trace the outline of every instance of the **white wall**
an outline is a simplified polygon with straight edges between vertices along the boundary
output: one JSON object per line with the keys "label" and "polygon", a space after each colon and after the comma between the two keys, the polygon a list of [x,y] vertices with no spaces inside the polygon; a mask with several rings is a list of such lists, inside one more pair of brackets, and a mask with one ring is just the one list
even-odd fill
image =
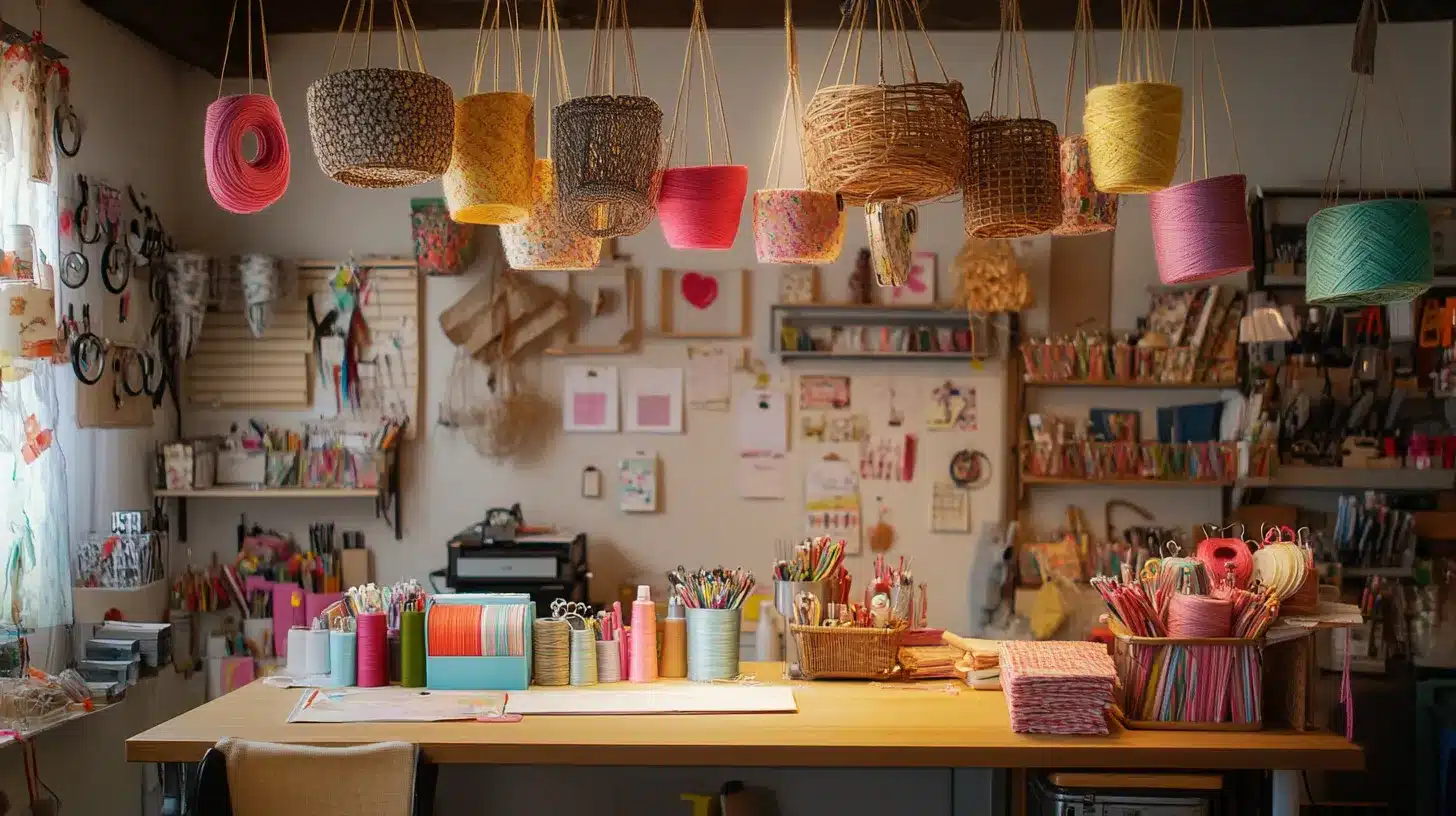
{"label": "white wall", "polygon": [[[766,569],[775,540],[800,535],[797,495],[784,502],[743,502],[722,487],[732,471],[728,425],[719,417],[692,412],[684,437],[559,436],[542,461],[527,466],[493,465],[431,424],[418,447],[406,486],[406,541],[396,543],[377,525],[369,527],[381,578],[418,577],[443,564],[445,539],[492,507],[522,500],[531,519],[586,530],[592,537],[596,595],[605,598],[619,581],[644,578],[660,584],[662,572],[676,565],[727,563]],[[295,169],[289,193],[268,212],[244,218],[225,215],[207,198],[200,162],[192,161],[185,187],[193,220],[188,231],[204,249],[221,252],[264,251],[290,257],[409,253],[408,204],[410,197],[439,195],[438,183],[400,191],[362,191],[339,186],[318,172],[307,137],[303,90],[325,69],[330,35],[276,37],[272,44],[275,90],[291,135]],[[1218,50],[1239,130],[1242,168],[1254,185],[1317,186],[1322,180],[1346,89],[1351,27],[1221,31]],[[1445,186],[1451,173],[1451,26],[1447,24],[1392,26],[1381,33],[1381,77],[1401,77],[1400,94],[1423,181]],[[766,171],[783,91],[782,34],[776,31],[726,31],[715,34],[714,44],[737,160],[748,164],[755,187]],[[902,546],[935,585],[932,622],[962,627],[969,608],[964,589],[973,546],[969,537],[932,537],[923,533],[925,506],[917,501],[897,510]],[[667,512],[648,517],[619,514],[613,501],[578,499],[578,473],[587,463],[609,468],[618,457],[641,447],[660,452],[667,481]],[[336,515],[342,524],[369,524],[367,506],[238,503],[193,504],[193,537],[198,559],[210,548],[228,552],[239,512],[300,534],[313,518]],[[1145,287],[1156,280],[1144,200],[1127,197],[1114,256],[1114,326],[1130,327],[1146,307]],[[669,252],[655,224],[621,244],[648,273],[647,292],[654,292],[657,268],[755,266],[746,215],[739,241],[729,253]],[[950,74],[965,83],[972,111],[986,107],[995,35],[959,32],[935,38]],[[681,66],[683,32],[644,29],[635,35],[644,92],[670,109]],[[1069,34],[1035,33],[1029,39],[1043,113],[1060,122]],[[455,31],[423,34],[427,64],[461,91],[467,86],[475,33]],[[924,207],[920,247],[939,253],[946,297],[955,289],[946,272],[963,240],[958,203]],[[1161,491],[1145,497],[1165,523],[1191,523],[1218,516],[1215,493]],[[998,369],[978,379],[984,432],[967,443],[989,451],[1000,446],[1001,390]],[[427,342],[427,419],[432,424],[453,352],[432,321]],[[775,272],[761,268],[755,279],[755,350],[767,353],[767,310],[778,285]],[[859,211],[852,211],[845,256],[825,274],[829,298],[838,296],[864,233]],[[184,145],[200,142],[203,109],[217,91],[200,73],[192,86]],[[1036,515],[1053,521],[1061,516],[1064,498],[1094,509],[1114,493],[1090,490],[1039,499]],[[680,365],[682,345],[658,341],[639,356],[604,360],[621,365]],[[807,30],[799,36],[808,83],[816,77],[831,33]],[[429,316],[447,306],[474,281],[433,279],[426,283]],[[571,77],[581,93],[589,39],[583,31],[564,34]],[[1235,170],[1222,120],[1210,132],[1214,173]],[[1000,480],[997,487],[976,493],[975,521],[999,518]],[[1048,238],[1021,244],[1044,282]],[[1369,132],[1383,132],[1386,146],[1399,144],[1393,118],[1373,116]],[[559,389],[558,364],[528,367],[547,389]],[[1106,77],[1117,50],[1116,35],[1098,36]],[[857,374],[909,374],[908,368],[869,365],[841,370]],[[1407,165],[1389,161],[1391,184],[1412,184]],[[226,425],[199,416],[189,431]],[[656,325],[655,306],[648,304],[647,326]],[[1045,317],[1035,311],[1028,320],[1035,328]]]}

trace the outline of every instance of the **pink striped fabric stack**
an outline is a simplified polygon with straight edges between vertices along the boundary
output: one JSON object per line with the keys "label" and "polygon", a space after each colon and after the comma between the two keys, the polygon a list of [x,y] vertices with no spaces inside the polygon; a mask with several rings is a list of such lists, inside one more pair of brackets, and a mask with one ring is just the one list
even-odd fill
{"label": "pink striped fabric stack", "polygon": [[1000,646],[1001,683],[1008,702],[1013,732],[1022,733],[1105,735],[1109,733],[1105,710],[1111,702],[1116,675],[1115,666],[1102,643],[1007,641]]}

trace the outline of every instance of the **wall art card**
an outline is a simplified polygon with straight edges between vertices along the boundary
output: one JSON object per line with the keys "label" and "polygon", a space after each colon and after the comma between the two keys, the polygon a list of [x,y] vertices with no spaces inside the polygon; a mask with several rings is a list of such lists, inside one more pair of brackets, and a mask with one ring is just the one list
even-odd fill
{"label": "wall art card", "polygon": [[913,253],[911,264],[905,285],[881,288],[881,297],[888,305],[903,306],[926,306],[935,304],[937,297],[937,253],[926,251],[918,251]]}
{"label": "wall art card", "polygon": [[566,366],[564,370],[564,380],[562,405],[564,430],[571,432],[588,432],[615,433],[620,430],[618,373],[616,367]]}
{"label": "wall art card", "polygon": [[926,415],[926,429],[932,431],[974,431],[978,429],[976,397],[976,388],[964,383],[957,384],[948,380],[932,389]]}
{"label": "wall art card", "polygon": [[626,370],[623,384],[626,407],[626,431],[631,432],[677,434],[683,431],[683,370],[679,368],[632,368]]}
{"label": "wall art card", "polygon": [[764,454],[781,455],[788,451],[788,409],[786,397],[782,391],[765,389],[743,391],[734,402],[737,450],[741,454]]}
{"label": "wall art card", "polygon": [[619,493],[619,507],[623,512],[638,513],[658,512],[659,496],[658,459],[655,455],[639,454],[620,460],[619,465],[618,481]]}
{"label": "wall art card", "polygon": [[861,537],[861,509],[859,493],[859,479],[853,464],[833,456],[810,464],[805,479],[805,511],[806,533],[810,536],[827,535],[845,539],[847,554],[859,554],[862,548]]}
{"label": "wall art card", "polygon": [[779,303],[793,305],[812,304],[818,302],[820,285],[819,276],[820,269],[816,266],[787,266],[780,269]]}
{"label": "wall art card", "polygon": [[905,482],[913,482],[918,440],[915,434],[891,435],[873,437],[862,443],[860,450],[860,476],[862,480]]}
{"label": "wall art card", "polygon": [[700,270],[662,269],[659,276],[660,286],[659,312],[660,334],[665,337],[688,338],[746,338],[752,335],[752,272],[744,269]]}
{"label": "wall art card", "polygon": [[699,410],[728,411],[730,404],[734,358],[728,354],[726,348],[691,345],[687,349],[688,364],[686,378],[687,401],[690,408]]}
{"label": "wall art card", "polygon": [[741,498],[754,499],[782,500],[787,497],[789,484],[789,473],[788,460],[786,454],[758,453],[740,453],[736,477],[738,494]]}
{"label": "wall art card", "polygon": [[869,437],[869,420],[866,415],[857,413],[845,414],[836,414],[821,412],[809,412],[800,415],[800,432],[804,441],[826,443],[841,443],[862,442]]}
{"label": "wall art card", "polygon": [[933,486],[931,516],[931,532],[966,533],[970,532],[970,491],[950,482],[936,482]]}
{"label": "wall art card", "polygon": [[829,376],[808,375],[799,377],[799,410],[839,410],[851,408],[851,378],[847,376]]}

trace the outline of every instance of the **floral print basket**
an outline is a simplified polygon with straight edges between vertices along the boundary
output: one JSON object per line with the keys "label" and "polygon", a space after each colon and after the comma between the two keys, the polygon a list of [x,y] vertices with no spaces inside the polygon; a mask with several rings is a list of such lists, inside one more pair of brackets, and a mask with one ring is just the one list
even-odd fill
{"label": "floral print basket", "polygon": [[411,227],[417,268],[421,273],[432,276],[451,276],[461,274],[471,265],[475,255],[475,229],[472,225],[457,223],[450,218],[445,199],[412,199]]}
{"label": "floral print basket", "polygon": [[554,165],[550,159],[537,159],[533,170],[531,210],[526,219],[520,223],[501,226],[500,234],[507,260],[513,270],[581,270],[596,267],[601,254],[601,239],[578,234],[567,225],[560,215],[557,205]]}
{"label": "floral print basket", "polygon": [[1064,137],[1061,142],[1061,163],[1063,222],[1051,232],[1061,236],[1084,235],[1108,231],[1116,227],[1118,200],[1116,195],[1099,191],[1093,181],[1086,137],[1079,135]]}
{"label": "floral print basket", "polygon": [[762,263],[797,264],[818,264],[832,262],[838,258],[844,241],[846,219],[842,201],[836,194],[806,189],[761,189],[755,192],[753,202],[753,226],[757,259]]}

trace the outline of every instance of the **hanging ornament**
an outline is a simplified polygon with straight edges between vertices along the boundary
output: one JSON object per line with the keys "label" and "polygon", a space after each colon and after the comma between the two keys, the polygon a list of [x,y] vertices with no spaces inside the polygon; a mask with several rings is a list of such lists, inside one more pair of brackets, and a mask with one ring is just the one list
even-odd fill
{"label": "hanging ornament", "polygon": [[241,257],[239,264],[239,278],[243,294],[245,315],[251,334],[256,338],[263,337],[271,319],[274,303],[277,297],[279,261],[274,257],[260,254],[248,254]]}
{"label": "hanging ornament", "polygon": [[[290,149],[280,111],[272,95],[271,66],[268,56],[266,24],[263,13],[263,0],[258,0],[258,13],[268,91],[267,95],[253,93],[252,0],[246,0],[247,61],[248,93],[223,97],[222,91],[236,18],[237,2],[230,19],[217,98],[207,109],[204,142],[205,167],[209,192],[221,208],[236,214],[249,214],[263,210],[281,198],[288,187],[291,173]],[[250,132],[257,142],[254,158],[250,160],[244,157],[243,139]]]}

